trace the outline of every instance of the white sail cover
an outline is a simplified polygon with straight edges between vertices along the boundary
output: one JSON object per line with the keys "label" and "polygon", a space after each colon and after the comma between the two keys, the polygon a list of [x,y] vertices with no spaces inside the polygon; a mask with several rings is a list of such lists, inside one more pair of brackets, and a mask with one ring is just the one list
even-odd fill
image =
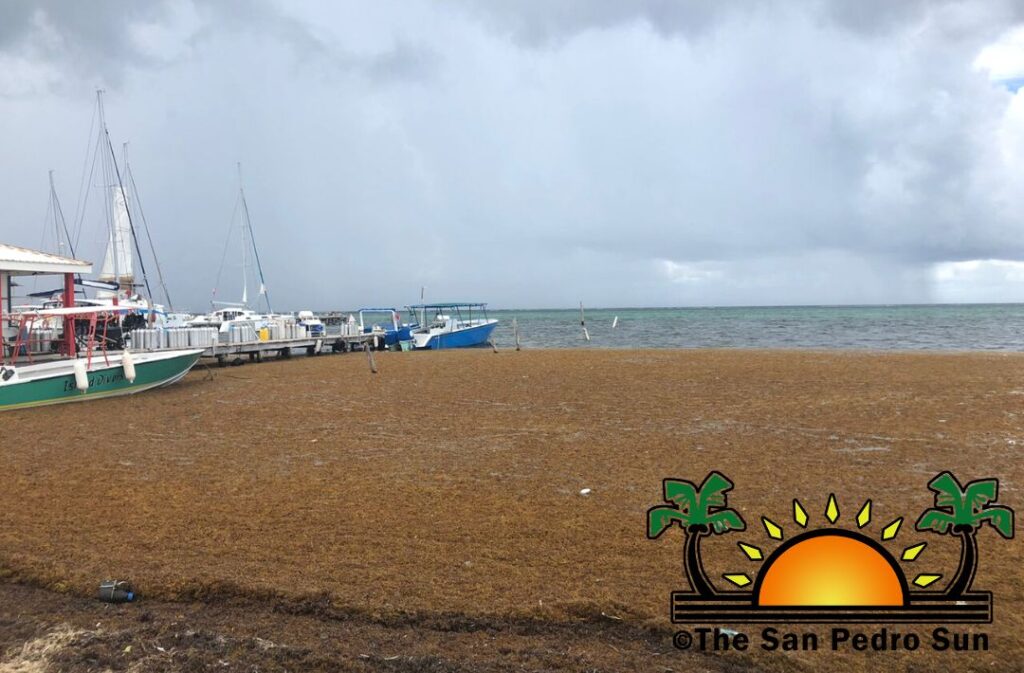
{"label": "white sail cover", "polygon": [[113,186],[113,225],[108,238],[108,242],[99,277],[100,280],[120,282],[131,284],[134,277],[133,270],[131,227],[124,191],[118,186]]}

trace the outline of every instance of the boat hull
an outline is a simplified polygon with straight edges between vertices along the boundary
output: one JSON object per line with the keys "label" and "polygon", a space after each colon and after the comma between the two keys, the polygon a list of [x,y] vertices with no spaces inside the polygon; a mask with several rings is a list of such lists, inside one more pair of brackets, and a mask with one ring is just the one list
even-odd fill
{"label": "boat hull", "polygon": [[418,324],[404,325],[397,330],[392,330],[387,333],[386,343],[389,345],[393,345],[398,344],[403,341],[408,341],[412,339],[412,332],[416,329],[418,329]]}
{"label": "boat hull", "polygon": [[28,408],[56,404],[83,401],[136,393],[177,382],[195,365],[201,354],[200,350],[176,351],[171,356],[135,362],[135,381],[129,382],[119,361],[108,366],[104,365],[102,356],[94,358],[92,370],[88,372],[89,388],[85,391],[78,391],[74,374],[65,370],[57,371],[52,374],[10,383],[0,387],[0,411]]}
{"label": "boat hull", "polygon": [[[403,341],[407,341],[412,339],[412,331],[418,328],[418,325],[406,325],[396,329],[386,329],[383,333],[383,342],[385,346],[394,346],[399,344]],[[367,329],[363,332],[369,335],[373,333],[371,329]]]}
{"label": "boat hull", "polygon": [[445,349],[477,346],[486,343],[497,325],[497,320],[461,330],[441,332],[434,335],[422,346],[417,348],[430,349]]}

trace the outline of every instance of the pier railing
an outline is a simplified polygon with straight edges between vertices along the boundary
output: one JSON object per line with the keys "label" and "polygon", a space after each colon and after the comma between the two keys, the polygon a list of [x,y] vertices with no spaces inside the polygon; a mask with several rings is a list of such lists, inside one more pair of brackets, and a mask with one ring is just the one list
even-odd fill
{"label": "pier railing", "polygon": [[317,354],[324,351],[341,352],[364,347],[375,339],[375,335],[360,333],[344,323],[337,326],[325,328],[320,334],[312,334],[302,325],[294,324],[257,328],[253,325],[233,325],[223,332],[215,327],[195,327],[140,329],[132,331],[126,338],[126,345],[134,351],[155,351],[172,349],[203,348],[202,357],[215,358],[219,361],[244,356],[257,361],[265,354],[275,354],[288,358],[293,349],[304,350],[309,354]]}

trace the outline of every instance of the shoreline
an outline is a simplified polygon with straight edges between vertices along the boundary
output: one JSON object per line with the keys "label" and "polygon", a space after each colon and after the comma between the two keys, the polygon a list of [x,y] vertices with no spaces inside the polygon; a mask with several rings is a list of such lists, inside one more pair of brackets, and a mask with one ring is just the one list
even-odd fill
{"label": "shoreline", "polygon": [[[676,346],[668,347],[656,346],[632,347],[590,345],[567,347],[523,347],[519,352],[531,351],[548,352],[619,352],[623,353],[650,352],[688,353],[695,352],[801,353],[879,355],[897,354],[902,355],[924,354],[947,355],[1024,355],[1024,350],[998,349],[981,349],[967,350],[922,348],[918,349],[870,349],[838,347],[834,348],[794,347],[758,347],[744,346],[726,347],[720,346],[710,347],[704,346],[684,347]],[[462,350],[475,351],[492,351],[489,345]],[[504,346],[498,343],[498,351],[515,351],[514,346]]]}

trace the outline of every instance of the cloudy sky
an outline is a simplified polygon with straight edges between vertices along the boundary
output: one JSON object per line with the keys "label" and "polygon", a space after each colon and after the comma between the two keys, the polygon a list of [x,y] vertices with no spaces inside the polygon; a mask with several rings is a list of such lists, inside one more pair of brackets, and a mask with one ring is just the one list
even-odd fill
{"label": "cloudy sky", "polygon": [[251,217],[275,309],[325,308],[412,303],[426,285],[428,299],[481,299],[501,307],[613,306],[1024,301],[1024,90],[1024,3],[862,0],[703,2],[592,0],[475,0],[364,2],[10,0],[0,5],[0,240],[32,247],[56,245],[46,221],[50,169],[69,225],[81,224],[78,255],[99,264],[104,243],[103,179],[87,177],[96,88],[103,88],[110,135],[119,152],[126,141],[144,213],[177,308],[204,309],[216,284],[223,300],[241,295],[238,242],[225,253],[238,186],[236,162],[241,162]]}

